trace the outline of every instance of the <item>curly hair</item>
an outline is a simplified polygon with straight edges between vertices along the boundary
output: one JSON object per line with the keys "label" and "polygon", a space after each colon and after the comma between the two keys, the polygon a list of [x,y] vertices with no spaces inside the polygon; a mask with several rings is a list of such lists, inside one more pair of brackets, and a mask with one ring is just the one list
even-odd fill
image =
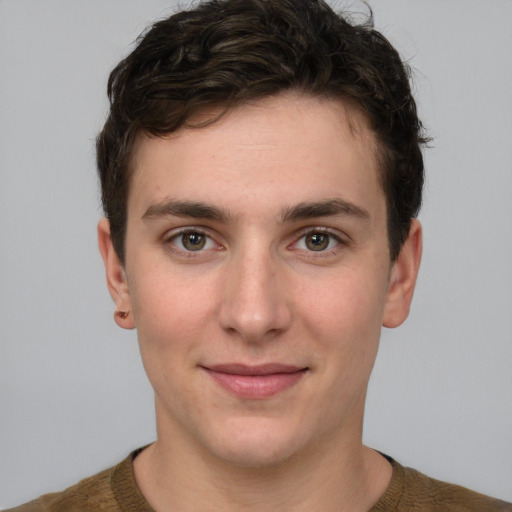
{"label": "curly hair", "polygon": [[364,23],[352,23],[346,15],[336,13],[322,0],[209,0],[153,24],[138,38],[136,48],[114,68],[107,83],[111,111],[97,139],[97,164],[101,184],[104,213],[109,220],[114,248],[123,263],[131,157],[136,135],[142,132],[150,136],[163,136],[184,127],[194,127],[193,117],[212,106],[220,108],[221,114],[236,106],[291,90],[310,95],[327,97],[349,102],[363,112],[378,142],[379,177],[386,198],[388,239],[391,259],[395,260],[408,234],[411,221],[420,210],[424,173],[421,145],[427,143],[409,84],[410,70],[384,36],[374,29],[371,11]]}

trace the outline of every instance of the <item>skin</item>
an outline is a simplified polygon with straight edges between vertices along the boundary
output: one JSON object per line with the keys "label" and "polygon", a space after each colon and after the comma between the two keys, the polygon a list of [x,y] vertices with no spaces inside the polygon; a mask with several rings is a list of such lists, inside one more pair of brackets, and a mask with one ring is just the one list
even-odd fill
{"label": "skin", "polygon": [[[368,510],[385,491],[391,478],[391,465],[380,455],[362,445],[361,434],[367,384],[375,360],[382,325],[395,328],[407,318],[421,256],[421,227],[415,219],[398,259],[390,262],[386,225],[385,197],[379,184],[374,139],[361,113],[337,101],[287,94],[241,107],[206,128],[182,130],[165,138],[139,137],[134,154],[128,208],[125,266],[121,264],[111,244],[108,220],[99,221],[99,245],[105,263],[108,285],[117,310],[130,312],[126,318],[115,317],[121,328],[137,328],[143,363],[156,395],[158,440],[134,461],[136,481],[155,511],[184,510]],[[243,398],[222,387],[208,369],[227,362],[250,366],[277,362],[302,369],[295,384],[266,398]]]}

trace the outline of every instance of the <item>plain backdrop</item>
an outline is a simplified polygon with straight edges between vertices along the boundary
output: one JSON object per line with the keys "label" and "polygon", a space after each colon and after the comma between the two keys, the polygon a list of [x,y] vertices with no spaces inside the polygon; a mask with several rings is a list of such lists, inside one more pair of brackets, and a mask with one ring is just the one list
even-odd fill
{"label": "plain backdrop", "polygon": [[[94,139],[105,118],[107,75],[148,23],[174,11],[175,2],[159,0],[0,0],[0,273],[0,508],[14,505],[44,493],[59,490],[119,461],[135,448],[152,441],[155,435],[152,392],[139,361],[136,334],[116,328],[96,242],[96,224],[101,214],[94,159]],[[384,332],[379,356],[370,385],[364,435],[366,443],[434,477],[458,483],[509,501],[512,497],[512,0],[370,0],[377,27],[389,38],[415,70],[414,87],[422,117],[435,141],[425,154],[428,179],[422,216],[426,247],[412,314],[402,328]],[[365,13],[364,4],[352,2],[353,9]]]}

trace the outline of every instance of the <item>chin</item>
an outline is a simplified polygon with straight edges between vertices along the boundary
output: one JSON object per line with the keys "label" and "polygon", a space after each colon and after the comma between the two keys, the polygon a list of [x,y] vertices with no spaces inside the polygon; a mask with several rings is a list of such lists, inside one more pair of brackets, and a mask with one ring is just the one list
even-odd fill
{"label": "chin", "polygon": [[282,465],[292,458],[294,451],[292,450],[287,451],[282,449],[282,447],[273,450],[268,446],[262,446],[258,445],[248,446],[239,446],[241,447],[233,446],[228,447],[224,450],[220,449],[216,455],[226,464],[240,468],[251,469],[257,469],[277,467]]}
{"label": "chin", "polygon": [[220,439],[211,440],[209,450],[218,458],[229,464],[242,468],[269,468],[284,464],[305,447],[304,440],[300,438],[297,432],[287,431],[282,425],[278,426],[269,422],[265,426],[257,423],[262,423],[257,420],[248,425],[232,425],[233,428],[225,428]]}

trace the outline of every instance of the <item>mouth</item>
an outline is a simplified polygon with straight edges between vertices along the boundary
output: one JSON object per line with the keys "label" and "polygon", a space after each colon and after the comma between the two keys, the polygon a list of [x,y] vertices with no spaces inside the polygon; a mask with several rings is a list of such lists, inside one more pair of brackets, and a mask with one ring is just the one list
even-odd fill
{"label": "mouth", "polygon": [[201,367],[220,387],[239,398],[246,399],[258,400],[269,398],[286,390],[297,384],[302,378],[308,370],[308,368],[282,364],[278,363],[269,363],[269,364],[249,366],[240,364],[224,364]]}

